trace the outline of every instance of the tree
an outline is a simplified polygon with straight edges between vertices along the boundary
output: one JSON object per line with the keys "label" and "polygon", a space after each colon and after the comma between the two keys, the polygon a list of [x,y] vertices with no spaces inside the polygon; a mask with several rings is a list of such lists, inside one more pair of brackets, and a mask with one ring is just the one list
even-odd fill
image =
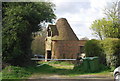
{"label": "tree", "polygon": [[107,17],[107,19],[113,21],[113,23],[118,22],[118,14],[119,10],[118,5],[119,2],[113,2],[111,7],[110,8],[106,8],[104,9],[104,13]]}
{"label": "tree", "polygon": [[[119,23],[114,24],[116,23],[111,23],[113,22],[104,18],[103,19],[95,20],[91,26],[91,29],[95,32],[92,34],[94,34],[100,38],[102,41],[104,37],[105,38],[110,38],[108,37],[115,38],[120,38],[120,34],[119,36],[120,31],[120,27]],[[113,26],[116,25],[115,27]]]}
{"label": "tree", "polygon": [[55,18],[54,9],[55,5],[50,2],[17,2],[3,2],[2,5],[3,9],[2,13],[3,19],[3,26],[2,31],[3,29],[2,36],[3,34],[2,39],[3,41],[2,46],[3,56],[2,58],[3,62],[8,63],[12,65],[26,66],[27,65],[31,64],[31,60],[30,59],[32,56],[31,51],[32,33],[37,31],[41,28],[40,24],[38,28],[38,24],[40,23],[45,22],[52,22],[52,18],[53,19]]}
{"label": "tree", "polygon": [[33,39],[35,40],[32,41],[31,48],[32,50],[32,54],[41,54],[45,55],[45,39],[47,35],[47,29],[44,27],[43,26],[42,31],[35,32],[33,35]]}
{"label": "tree", "polygon": [[118,2],[115,3],[114,2],[111,8],[106,8],[104,12],[105,12],[106,18],[99,19],[94,21],[91,26],[91,28],[94,32],[94,34],[100,38],[102,40],[104,38],[109,38],[107,37],[116,38],[120,38],[120,26],[118,16],[118,9],[117,5],[118,7]]}
{"label": "tree", "polygon": [[[102,40],[104,36],[103,36],[103,34],[102,34],[102,28],[101,27],[103,27],[102,25],[103,25],[102,20],[95,20],[95,21],[93,21],[93,24],[91,25],[91,28],[94,32],[93,34],[94,34]],[[102,23],[102,24],[101,24]]]}

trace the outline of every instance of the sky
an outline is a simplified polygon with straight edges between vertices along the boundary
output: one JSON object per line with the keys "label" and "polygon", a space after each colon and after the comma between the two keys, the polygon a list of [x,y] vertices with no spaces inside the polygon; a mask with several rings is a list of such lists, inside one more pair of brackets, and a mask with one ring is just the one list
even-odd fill
{"label": "sky", "polygon": [[104,13],[103,11],[105,7],[108,7],[111,3],[117,1],[115,0],[52,0],[52,1],[56,6],[56,8],[55,13],[57,17],[56,21],[57,20],[60,18],[66,18],[73,30],[79,39],[85,37],[86,37],[90,39],[97,39],[97,37],[96,37],[92,34],[93,32],[90,28],[91,25],[94,20],[99,19],[100,19],[106,15],[102,14]]}

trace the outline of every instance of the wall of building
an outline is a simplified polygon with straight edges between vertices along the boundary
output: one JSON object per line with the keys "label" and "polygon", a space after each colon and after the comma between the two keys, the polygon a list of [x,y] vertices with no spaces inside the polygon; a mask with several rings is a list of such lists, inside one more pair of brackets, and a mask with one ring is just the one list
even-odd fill
{"label": "wall of building", "polygon": [[80,46],[84,46],[84,45],[86,41],[86,40],[72,41],[59,40],[55,40],[53,41],[52,42],[52,58],[59,59],[76,59],[78,55],[79,52],[80,54]]}
{"label": "wall of building", "polygon": [[45,44],[46,44],[45,47],[46,50],[51,50],[51,37],[46,37]]}

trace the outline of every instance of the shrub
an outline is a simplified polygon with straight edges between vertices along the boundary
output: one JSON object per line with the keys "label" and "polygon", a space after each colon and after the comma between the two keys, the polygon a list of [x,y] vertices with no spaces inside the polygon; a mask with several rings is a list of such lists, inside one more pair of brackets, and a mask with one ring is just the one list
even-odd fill
{"label": "shrub", "polygon": [[87,57],[95,57],[95,56],[99,57],[100,61],[100,63],[105,64],[106,64],[105,60],[105,56],[100,42],[101,41],[93,39],[88,41],[87,42],[85,45],[85,52]]}
{"label": "shrub", "polygon": [[81,73],[90,73],[99,72],[107,70],[108,70],[110,69],[106,66],[102,64],[99,64],[99,69],[95,71],[92,71],[90,68],[86,69],[85,68],[83,64],[76,66],[72,69],[75,71],[77,71]]}
{"label": "shrub", "polygon": [[97,40],[91,39],[93,40],[89,40],[85,45],[85,50],[86,56],[90,57],[99,56],[97,55],[101,53],[101,49],[99,43],[99,41]]}
{"label": "shrub", "polygon": [[114,38],[106,38],[106,39],[99,41],[101,40],[89,40],[85,45],[85,50],[86,56],[91,57],[98,56],[100,59],[100,63],[101,63],[108,66],[110,69],[111,67],[111,70],[115,68],[116,67],[120,66],[120,39]]}
{"label": "shrub", "polygon": [[108,66],[112,69],[113,67],[113,69],[118,66],[120,65],[120,39],[114,38],[108,38],[102,41],[101,42],[101,43],[103,47],[104,52],[106,56],[106,58],[107,66]]}

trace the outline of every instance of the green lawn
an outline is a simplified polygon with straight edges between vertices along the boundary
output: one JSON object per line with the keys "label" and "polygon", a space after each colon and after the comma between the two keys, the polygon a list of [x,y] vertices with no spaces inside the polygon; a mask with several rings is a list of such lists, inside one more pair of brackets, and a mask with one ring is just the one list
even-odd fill
{"label": "green lawn", "polygon": [[88,74],[89,76],[89,74],[93,75],[91,74],[96,75],[110,75],[110,71],[108,70],[103,70],[99,72],[93,73],[87,73],[89,72],[84,73],[80,71],[77,71],[73,70],[74,65],[70,63],[66,62],[50,62],[52,63],[45,62],[39,62],[39,64],[43,64],[44,63],[44,65],[37,67],[36,66],[32,67],[17,67],[13,66],[5,67],[7,68],[3,69],[2,74],[3,74],[2,78],[5,79],[25,79],[30,77],[34,75],[42,75],[40,76],[45,75],[53,75],[72,76],[84,75]]}

